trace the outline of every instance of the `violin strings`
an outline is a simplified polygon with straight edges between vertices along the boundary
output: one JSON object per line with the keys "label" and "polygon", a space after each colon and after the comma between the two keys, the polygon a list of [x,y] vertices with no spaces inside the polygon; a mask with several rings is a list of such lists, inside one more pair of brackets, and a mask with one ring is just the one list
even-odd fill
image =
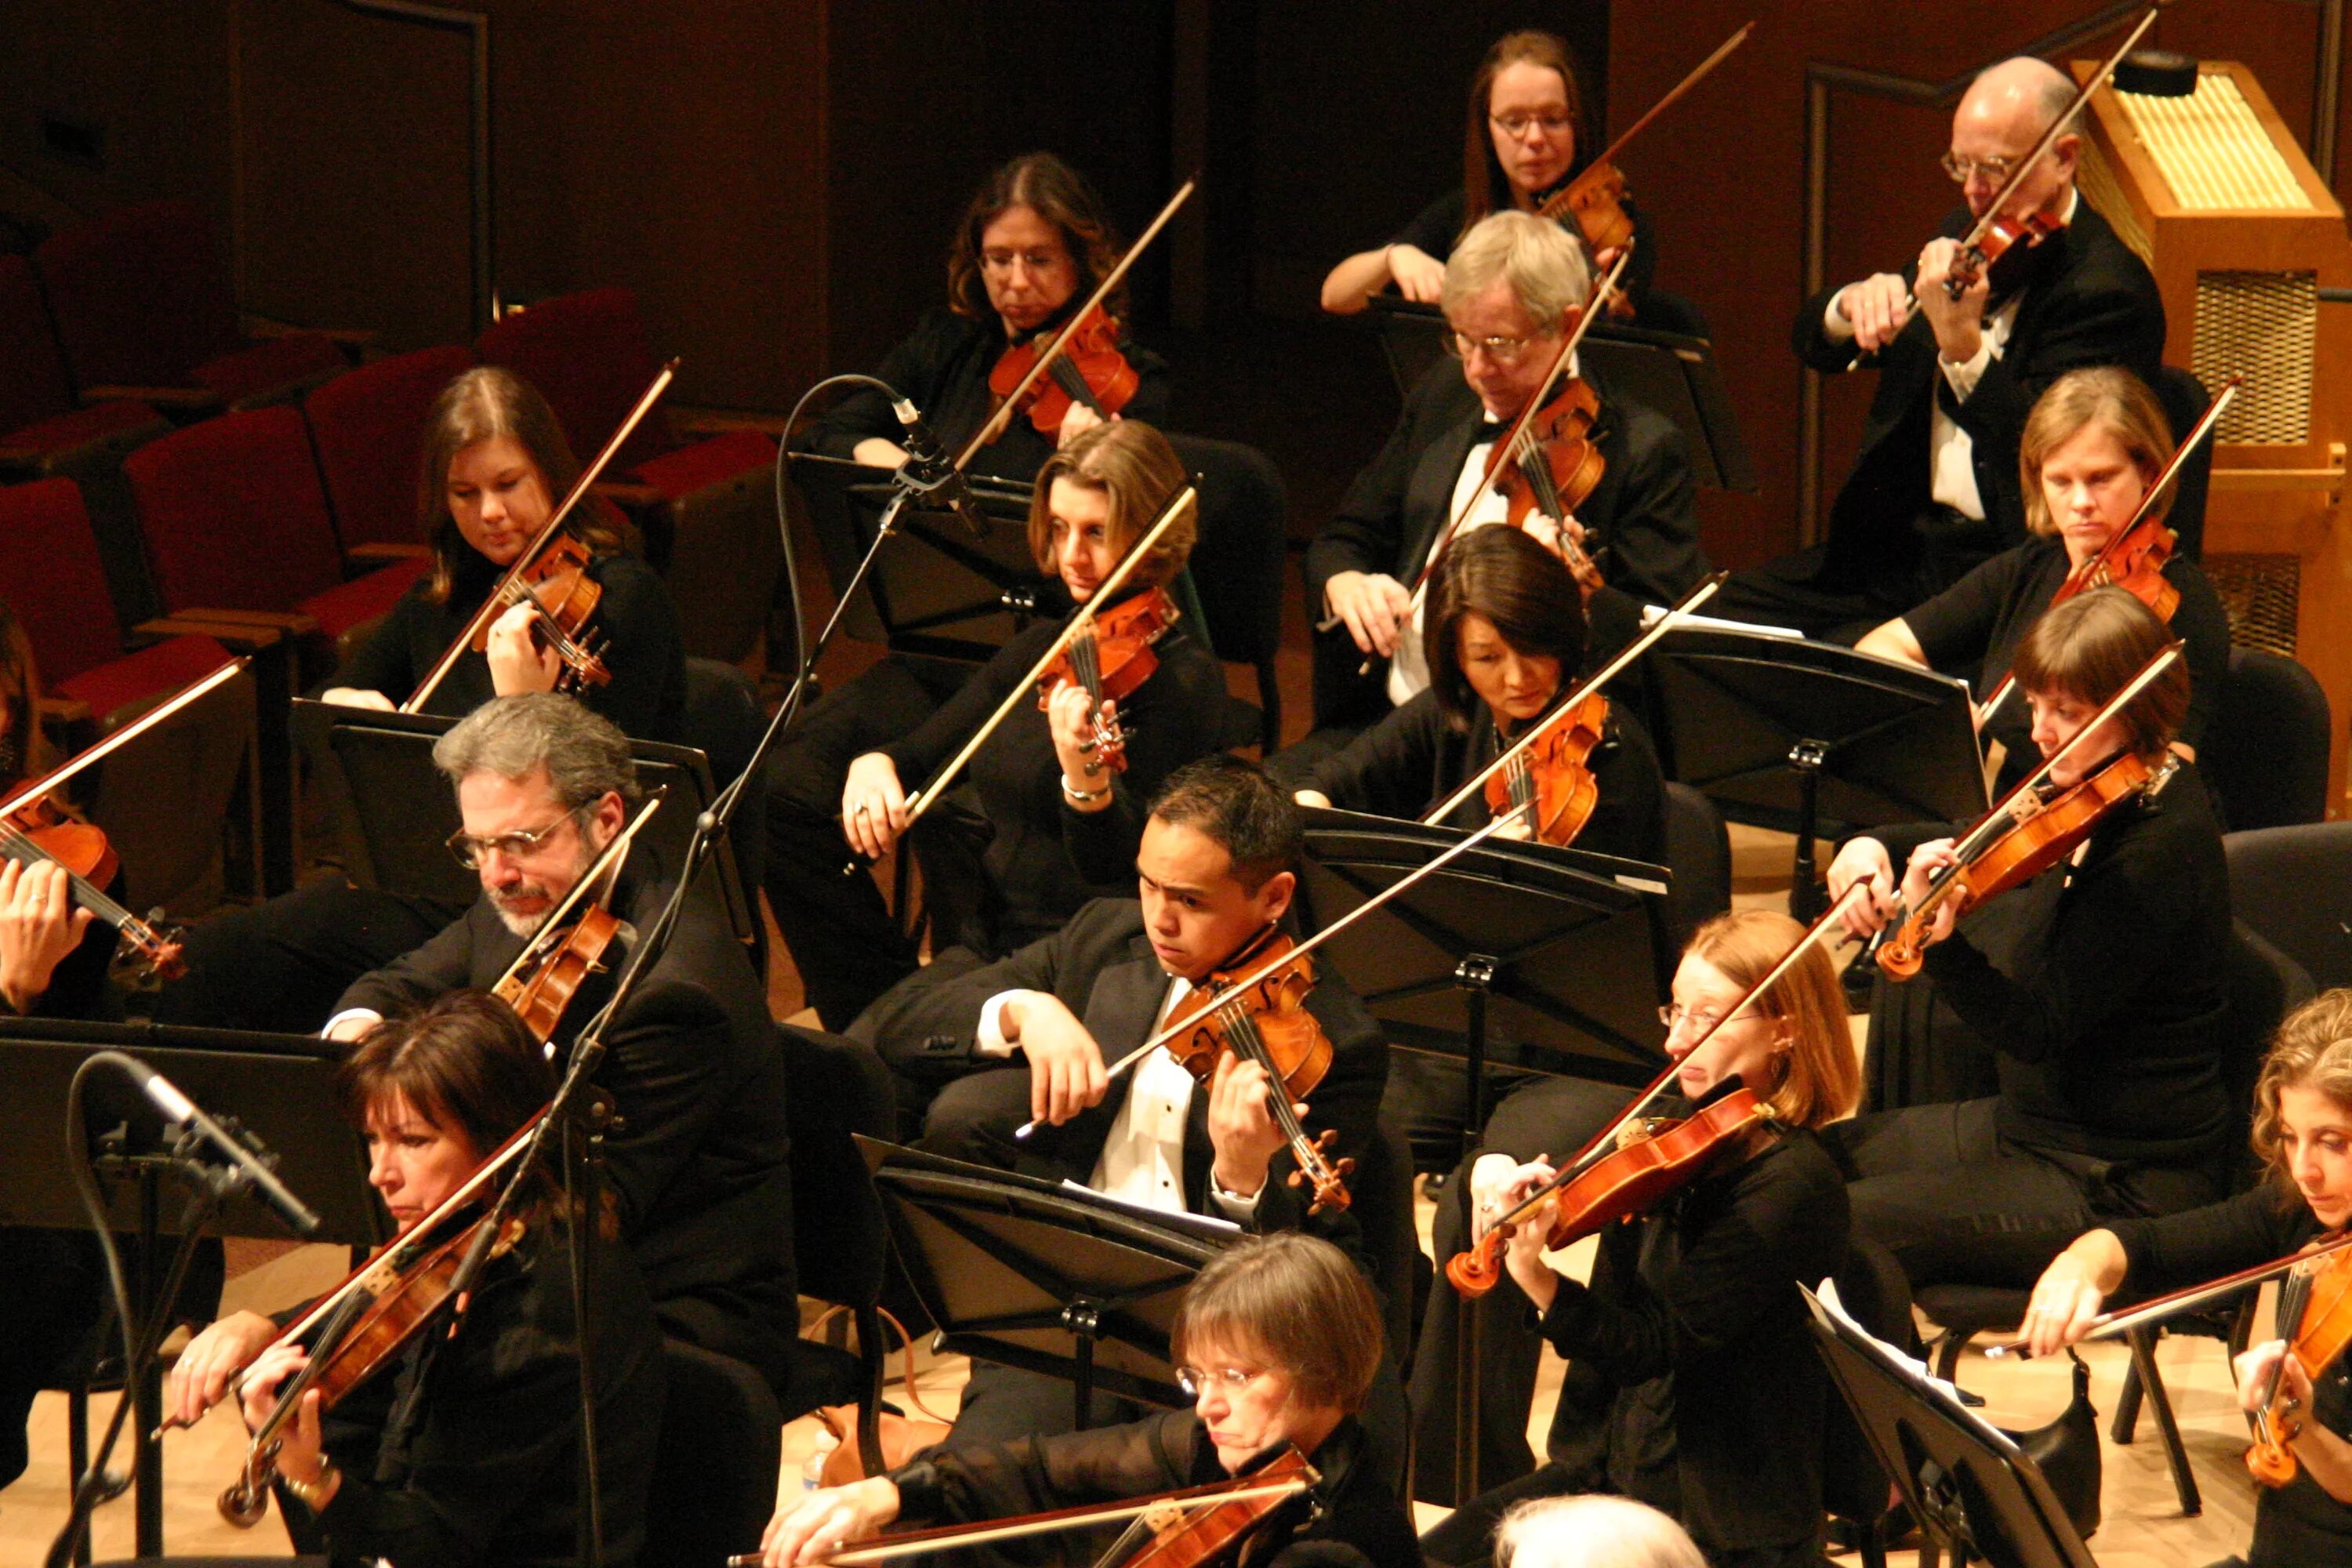
{"label": "violin strings", "polygon": [[[69,884],[79,901],[119,931],[133,924],[143,928],[143,923],[79,874],[66,868]],[[14,858],[64,864],[13,823],[0,821],[0,851],[11,852]]]}
{"label": "violin strings", "polygon": [[1276,1121],[1288,1140],[1295,1144],[1305,1142],[1307,1135],[1290,1103],[1288,1091],[1255,1025],[1237,994],[1219,1005],[1225,1016],[1229,1037],[1240,1044],[1243,1058],[1261,1065],[1272,1081],[1269,1097]]}

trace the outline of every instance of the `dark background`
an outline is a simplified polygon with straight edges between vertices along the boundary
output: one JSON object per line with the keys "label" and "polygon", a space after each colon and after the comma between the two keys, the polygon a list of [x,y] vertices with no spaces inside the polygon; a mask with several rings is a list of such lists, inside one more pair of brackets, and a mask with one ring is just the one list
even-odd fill
{"label": "dark background", "polygon": [[[485,0],[492,23],[496,280],[514,299],[617,282],[636,289],[660,350],[684,355],[683,402],[780,412],[823,373],[867,366],[940,296],[946,236],[978,175],[1009,154],[1050,147],[1083,167],[1132,234],[1185,173],[1203,174],[1203,194],[1138,274],[1138,329],[1179,363],[1178,425],[1266,446],[1291,478],[1294,533],[1308,534],[1389,426],[1396,398],[1369,333],[1316,310],[1320,277],[1342,255],[1381,240],[1459,176],[1466,78],[1483,47],[1509,26],[1549,26],[1572,37],[1612,130],[1622,128],[1742,21],[1762,22],[1751,42],[1622,160],[1658,230],[1662,283],[1706,312],[1763,488],[1701,498],[1708,546],[1724,563],[1754,562],[1794,542],[1797,368],[1785,342],[1800,291],[1804,63],[1823,60],[1941,79],[2092,10],[2086,1],[1647,0],[1643,5],[1335,4],[1326,0],[1040,0],[998,5],[935,0]],[[122,203],[184,194],[209,207],[245,309],[291,322],[373,328],[390,349],[467,339],[467,52],[462,36],[401,26],[327,0],[11,0],[0,9],[0,209],[55,227]],[[1832,114],[1828,275],[1843,279],[1912,255],[1953,195],[1935,166],[1948,113],[1839,98]],[[2158,26],[2164,47],[2251,63],[2291,128],[2308,126],[2317,10],[2294,0],[2182,0]],[[1828,483],[1851,452],[1867,378],[1831,387]]]}

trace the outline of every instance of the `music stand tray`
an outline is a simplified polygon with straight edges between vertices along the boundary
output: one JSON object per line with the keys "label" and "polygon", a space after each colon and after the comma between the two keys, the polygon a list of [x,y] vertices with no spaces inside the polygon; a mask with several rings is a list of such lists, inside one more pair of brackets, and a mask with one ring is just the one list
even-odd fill
{"label": "music stand tray", "polygon": [[1814,882],[1813,841],[1896,823],[1958,820],[1979,816],[1989,805],[1969,687],[1957,679],[1831,644],[1726,627],[1676,628],[1664,636],[1642,658],[1656,720],[1653,733],[1668,778],[1699,788],[1732,820],[1797,835],[1791,911],[1807,920],[1820,906]]}
{"label": "music stand tray", "polygon": [[[463,906],[479,895],[478,882],[448,853],[446,839],[462,826],[454,792],[432,763],[432,745],[457,721],[446,715],[391,713],[302,699],[293,703],[295,731],[310,759],[339,833],[345,868],[357,883],[396,894]],[[633,739],[629,747],[646,791],[667,786],[670,795],[644,831],[643,841],[668,867],[682,866],[696,819],[718,794],[707,755],[696,748]],[[756,907],[746,894],[734,855],[716,855],[709,863],[736,935],[748,943],[759,929]]]}
{"label": "music stand tray", "polygon": [[[1738,428],[1730,396],[1707,339],[1653,331],[1613,321],[1596,321],[1579,348],[1580,362],[1590,366],[1611,391],[1669,418],[1684,432],[1689,447],[1695,481],[1704,488],[1755,492],[1761,488]],[[1408,395],[1444,353],[1443,334],[1449,330],[1440,309],[1384,293],[1373,296],[1369,303],[1387,360],[1402,393]]]}
{"label": "music stand tray", "polygon": [[1093,1388],[1171,1409],[1191,1404],[1175,1382],[1169,1341],[1179,1301],[1198,1268],[1241,1233],[1229,1223],[1199,1215],[1147,1211],[1079,1188],[937,1156],[861,1136],[856,1140],[871,1170],[895,1249],[911,1286],[939,1330],[938,1348],[1073,1382],[1078,1426],[1085,1426]]}
{"label": "music stand tray", "polygon": [[1921,1369],[1802,1289],[1818,1349],[1876,1457],[1943,1557],[1957,1543],[1952,1563],[1980,1558],[1999,1568],[2097,1568],[2095,1560],[2034,1461],[2007,1436],[1970,1411]]}

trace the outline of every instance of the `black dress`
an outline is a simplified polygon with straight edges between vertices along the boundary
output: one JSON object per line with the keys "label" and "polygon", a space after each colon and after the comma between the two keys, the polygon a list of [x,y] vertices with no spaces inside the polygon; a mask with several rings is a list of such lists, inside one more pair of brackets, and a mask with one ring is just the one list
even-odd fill
{"label": "black dress", "polygon": [[[1411,244],[1442,263],[1449,258],[1463,232],[1466,203],[1465,192],[1457,187],[1430,203],[1391,243]],[[1630,198],[1622,204],[1633,225],[1633,247],[1621,284],[1622,290],[1633,304],[1638,317],[1654,282],[1657,268],[1654,225]],[[1582,244],[1584,236],[1573,217],[1562,220],[1560,225]],[[1548,199],[1553,191],[1546,191],[1538,200]],[[1553,192],[1570,183],[1565,180]]]}
{"label": "black dress", "polygon": [[[2268,1183],[2215,1205],[2158,1218],[2112,1222],[2107,1226],[2122,1243],[2130,1266],[2121,1292],[2126,1300],[2140,1299],[2200,1283],[2293,1254],[2320,1235],[2321,1227],[2308,1207],[2292,1194]],[[2251,1568],[2303,1568],[2309,1564],[2352,1561],[2352,1506],[2333,1498],[2300,1466],[2284,1488],[2257,1487],[2252,1541],[2245,1559]],[[2344,1438],[2352,1439],[2352,1358],[2341,1357],[2326,1368],[2313,1370],[2314,1421]]]}
{"label": "black dress", "polygon": [[[1062,1508],[1111,1502],[1229,1479],[1195,1413],[1171,1411],[1133,1424],[1020,1440],[992,1447],[933,1450],[929,1457],[892,1473],[900,1495],[899,1522],[911,1526],[987,1521]],[[1328,1546],[1350,1547],[1374,1568],[1418,1568],[1419,1553],[1409,1518],[1372,1466],[1364,1462],[1361,1427],[1347,1417],[1308,1458],[1321,1478],[1310,1491],[1314,1505],[1290,1499],[1254,1533],[1240,1553],[1242,1568],[1303,1568],[1309,1563],[1333,1564]],[[984,1563],[1092,1563],[1118,1530],[1050,1533],[964,1551],[965,1561]]]}
{"label": "black dress", "polygon": [[1589,1288],[1564,1279],[1540,1330],[1570,1364],[1549,1439],[1550,1462],[1529,1477],[1481,1497],[1429,1534],[1423,1545],[1440,1562],[1482,1560],[1489,1530],[1503,1506],[1520,1498],[1601,1490],[1630,1496],[1678,1518],[1716,1565],[1816,1563],[1829,1379],[1811,1341],[1798,1285],[1816,1287],[1843,1263],[1848,1234],[1844,1191],[1837,1171],[1811,1132],[1790,1129],[1769,1136],[1758,1154],[1704,1175],[1637,1223],[1606,1227]]}
{"label": "black dress", "polygon": [[[1979,702],[1984,700],[2010,672],[2017,645],[2046,609],[2068,574],[2063,542],[2053,536],[2036,536],[1985,562],[1944,591],[1902,616],[1935,670],[1969,679]],[[2195,749],[2213,723],[2229,666],[2230,632],[2227,611],[2199,564],[2176,554],[2168,562],[2163,574],[2180,595],[2170,625],[2184,643],[2191,683],[2191,701],[2178,739]],[[2007,747],[1998,787],[2004,792],[2021,780],[2040,760],[2030,736],[2030,710],[2023,693],[2013,689],[1983,734]]]}

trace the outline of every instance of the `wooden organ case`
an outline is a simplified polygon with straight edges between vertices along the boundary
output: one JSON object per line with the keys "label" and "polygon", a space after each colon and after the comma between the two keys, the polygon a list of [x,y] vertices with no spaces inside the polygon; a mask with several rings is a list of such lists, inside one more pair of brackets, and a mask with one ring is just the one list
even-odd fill
{"label": "wooden organ case", "polygon": [[[2232,61],[2201,62],[2194,93],[2172,98],[2101,89],[2084,114],[2078,187],[2155,273],[2168,316],[2167,363],[2190,368],[2211,393],[2234,373],[2246,381],[2217,430],[2201,560],[2231,611],[2233,642],[2295,657],[2318,678],[2331,703],[2330,816],[2346,816],[2346,715],[2352,710],[2352,545],[2343,510],[2347,441],[2352,441],[2352,306],[2328,304],[2322,294],[2352,285],[2352,252],[2343,211],[2246,67]],[[2078,81],[2096,66],[2076,63]]]}

